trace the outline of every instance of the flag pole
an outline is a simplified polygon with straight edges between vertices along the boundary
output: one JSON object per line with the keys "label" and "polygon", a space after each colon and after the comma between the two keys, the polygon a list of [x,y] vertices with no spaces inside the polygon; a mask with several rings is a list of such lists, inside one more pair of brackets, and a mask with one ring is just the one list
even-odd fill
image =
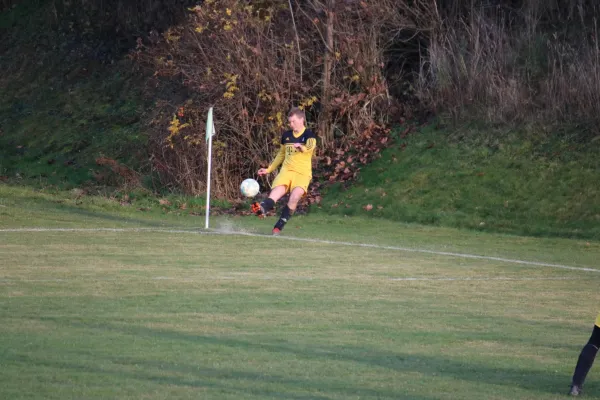
{"label": "flag pole", "polygon": [[207,168],[207,189],[206,208],[205,225],[205,229],[209,228],[210,199],[211,168],[212,162],[212,137],[214,134],[213,109],[212,107],[208,111],[206,134],[206,138],[208,142]]}

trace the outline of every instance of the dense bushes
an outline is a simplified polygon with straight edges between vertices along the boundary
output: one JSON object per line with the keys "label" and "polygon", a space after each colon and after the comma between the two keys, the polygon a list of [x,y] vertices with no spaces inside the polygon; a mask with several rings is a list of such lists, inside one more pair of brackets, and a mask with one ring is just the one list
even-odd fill
{"label": "dense bushes", "polygon": [[[50,74],[55,81],[70,79],[69,84],[52,86],[73,88],[99,64],[107,70],[118,64],[124,53],[130,53],[141,77],[148,75],[146,90],[155,107],[143,114],[137,110],[149,139],[151,163],[136,163],[150,166],[164,185],[198,195],[204,190],[205,170],[204,120],[208,107],[215,106],[218,135],[215,139],[216,193],[227,198],[237,193],[237,183],[270,160],[290,105],[301,105],[309,114],[309,124],[320,135],[320,158],[327,148],[329,172],[344,171],[353,143],[381,142],[393,122],[408,119],[423,111],[451,117],[455,122],[484,121],[495,124],[528,124],[537,132],[554,132],[567,127],[578,141],[598,136],[600,108],[600,55],[596,22],[600,10],[594,0],[369,0],[203,0],[100,0],[5,0],[0,6],[6,8],[0,25],[2,66],[6,73],[0,85],[20,92],[20,104],[34,104],[35,90],[29,75],[43,83]],[[9,126],[18,125],[19,113],[8,114]],[[356,177],[354,169],[343,175]],[[24,96],[21,86],[31,92]],[[13,33],[18,25],[22,32]],[[121,154],[108,154],[119,159]]]}
{"label": "dense bushes", "polygon": [[[387,32],[383,27],[392,25],[398,14],[389,13],[389,4],[384,0],[369,2],[339,2],[334,9],[321,9],[314,4],[290,7],[288,2],[249,2],[238,0],[207,1],[201,6],[195,6],[185,24],[174,26],[163,34],[158,45],[141,44],[133,56],[154,71],[153,85],[170,94],[158,102],[150,124],[155,168],[165,181],[184,188],[189,193],[202,193],[206,167],[204,133],[206,111],[211,106],[215,106],[217,135],[215,139],[215,191],[222,196],[236,195],[239,178],[253,175],[259,165],[265,165],[278,145],[281,132],[287,125],[286,112],[292,106],[299,106],[307,111],[310,125],[318,129],[321,148],[333,146],[334,142],[362,132],[367,128],[384,124],[393,103],[387,94],[382,53]],[[174,104],[172,92],[184,95]]]}
{"label": "dense bushes", "polygon": [[209,106],[216,106],[218,137],[216,143],[217,192],[225,197],[234,194],[239,180],[267,162],[285,125],[285,113],[290,106],[298,105],[306,109],[322,140],[321,147],[332,148],[374,126],[385,126],[392,117],[409,114],[408,104],[424,110],[452,116],[455,122],[473,119],[495,123],[533,123],[549,132],[565,124],[578,127],[580,137],[596,132],[600,113],[600,68],[595,19],[597,12],[592,2],[572,1],[532,2],[404,0],[344,1],[338,0],[298,2],[274,1],[208,0],[192,9],[185,23],[170,28],[152,44],[140,41],[135,57],[154,72],[153,85],[167,94],[154,110],[151,126],[154,165],[163,180],[193,193],[202,192],[205,172],[204,117]]}
{"label": "dense bushes", "polygon": [[507,2],[500,2],[494,7],[485,7],[484,3],[461,13],[457,18],[441,20],[429,40],[429,44],[422,59],[416,91],[425,106],[451,114],[456,121],[471,118],[497,123],[533,123],[547,131],[553,131],[565,123],[578,129],[580,137],[597,134],[600,121],[600,55],[596,19],[600,10],[588,2],[561,1],[532,1],[513,7]]}

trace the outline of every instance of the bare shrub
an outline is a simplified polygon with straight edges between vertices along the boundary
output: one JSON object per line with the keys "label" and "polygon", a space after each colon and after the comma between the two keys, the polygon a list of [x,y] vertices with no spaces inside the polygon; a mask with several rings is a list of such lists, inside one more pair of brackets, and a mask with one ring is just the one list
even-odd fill
{"label": "bare shrub", "polygon": [[[368,2],[309,2],[297,4],[291,11],[288,2],[222,0],[218,2],[207,0],[200,6],[196,6],[185,24],[169,29],[151,45],[140,43],[132,57],[154,70],[153,86],[164,88],[176,80],[181,85],[178,91],[185,92],[185,98],[163,97],[154,110],[150,123],[153,164],[164,182],[194,195],[203,192],[206,173],[205,115],[210,106],[214,106],[217,136],[214,141],[215,192],[219,197],[237,197],[237,186],[242,177],[252,176],[258,167],[266,165],[279,143],[280,134],[287,124],[286,112],[293,105],[307,110],[309,126],[319,129],[321,148],[334,148],[337,139],[359,134],[374,123],[384,121],[391,103],[383,75],[382,44],[386,38],[381,26],[401,14],[388,12],[391,0]],[[324,91],[324,80],[329,83]]]}
{"label": "bare shrub", "polygon": [[588,33],[575,42],[565,31],[549,35],[540,21],[566,18],[545,2],[531,2],[524,5],[521,9],[508,12],[501,8],[491,9],[481,6],[472,8],[467,15],[457,18],[454,23],[447,20],[437,26],[434,33],[430,35],[430,44],[424,54],[416,82],[417,94],[425,106],[450,115],[455,121],[467,119],[481,119],[493,123],[516,123],[533,122],[548,127],[569,124],[585,125],[591,130],[598,132],[600,117],[599,85],[600,61],[597,30],[586,29],[584,9],[569,7],[571,18],[579,18],[581,33]]}
{"label": "bare shrub", "polygon": [[564,121],[586,127],[594,132],[598,132],[598,125],[600,121],[600,53],[597,41],[591,43],[582,41],[578,48],[565,43],[550,43],[549,74],[541,81],[540,96],[544,102],[546,119],[559,122]]}
{"label": "bare shrub", "polygon": [[[120,181],[119,183],[122,187],[131,189],[140,187],[141,186],[139,174],[135,171],[113,159],[106,157],[102,156],[95,159],[98,166],[104,166],[109,168],[113,173]],[[100,174],[96,177],[99,178]]]}

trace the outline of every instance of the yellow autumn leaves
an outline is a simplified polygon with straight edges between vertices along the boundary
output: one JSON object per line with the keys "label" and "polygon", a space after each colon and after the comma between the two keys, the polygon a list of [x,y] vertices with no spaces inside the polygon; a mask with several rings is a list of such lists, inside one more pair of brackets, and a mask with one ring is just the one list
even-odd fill
{"label": "yellow autumn leaves", "polygon": [[[181,130],[189,126],[189,123],[182,123],[178,117],[178,115],[174,114],[172,120],[171,120],[168,128],[167,128],[170,133],[167,138],[167,142],[170,148],[174,148],[173,139],[179,134]],[[188,137],[184,137],[184,139],[188,139]]]}
{"label": "yellow autumn leaves", "polygon": [[235,74],[233,74],[225,73],[224,76],[226,80],[226,90],[224,94],[223,95],[224,98],[229,99],[234,97],[236,91],[239,91],[239,89],[236,85],[239,75]]}

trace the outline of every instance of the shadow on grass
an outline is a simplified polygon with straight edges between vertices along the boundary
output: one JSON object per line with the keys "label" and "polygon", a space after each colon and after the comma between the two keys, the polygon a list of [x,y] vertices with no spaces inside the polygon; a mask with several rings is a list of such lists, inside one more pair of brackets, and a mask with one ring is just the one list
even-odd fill
{"label": "shadow on grass", "polygon": [[[120,365],[124,368],[104,368],[98,365],[99,359],[95,353],[78,354],[80,361],[71,362],[54,359],[45,359],[40,356],[16,355],[4,360],[16,363],[111,377],[118,380],[132,380],[144,381],[154,384],[195,388],[214,389],[225,393],[230,392],[246,398],[249,394],[254,396],[300,400],[324,400],[336,396],[385,399],[397,399],[408,398],[418,400],[433,400],[434,397],[413,394],[409,395],[386,389],[372,389],[360,387],[342,382],[332,382],[316,379],[291,379],[285,376],[232,369],[220,369],[201,366],[125,357],[104,358],[100,360]],[[286,386],[286,389],[262,387],[268,385]],[[138,369],[142,367],[146,371],[127,371],[126,367]],[[181,374],[195,376],[186,379]],[[91,356],[90,362],[82,360]],[[119,387],[126,387],[125,383],[120,383]],[[106,382],[110,385],[114,382]]]}
{"label": "shadow on grass", "polygon": [[[42,317],[41,320],[52,321],[58,324],[138,336],[163,339],[170,343],[181,341],[189,342],[200,347],[204,346],[227,347],[241,351],[257,351],[293,355],[295,359],[356,363],[379,368],[385,368],[401,373],[417,372],[425,376],[435,376],[450,377],[456,380],[479,384],[483,383],[555,395],[565,393],[571,377],[559,372],[553,373],[542,370],[544,365],[540,363],[540,369],[521,367],[494,366],[495,362],[493,356],[485,363],[468,359],[451,358],[441,355],[435,356],[424,354],[409,354],[357,346],[339,346],[320,343],[310,346],[278,340],[265,342],[265,339],[247,340],[226,337],[190,334],[176,331],[155,329],[139,326],[112,324],[88,323],[53,317]],[[334,383],[290,379],[286,377],[268,376],[258,374],[256,379],[272,383],[281,383],[296,387],[315,388],[322,392],[328,391],[341,392],[354,395],[399,398],[402,394],[386,391],[375,391],[341,385],[337,387]],[[229,379],[254,379],[251,374],[245,377],[243,372],[214,370],[209,368],[205,370],[211,374],[224,374]],[[146,364],[153,369],[168,364],[145,360],[132,360],[131,364]],[[189,372],[200,371],[197,367],[189,366]],[[123,359],[117,356],[110,361],[118,363]],[[423,399],[428,398],[409,395],[410,398]],[[170,368],[177,370],[178,366],[174,364]]]}

